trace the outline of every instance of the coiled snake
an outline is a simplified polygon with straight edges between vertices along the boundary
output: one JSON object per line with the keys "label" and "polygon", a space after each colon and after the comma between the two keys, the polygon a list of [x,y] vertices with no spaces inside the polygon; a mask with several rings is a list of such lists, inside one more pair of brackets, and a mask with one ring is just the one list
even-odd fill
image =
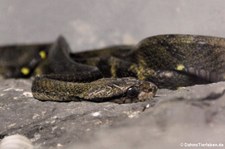
{"label": "coiled snake", "polygon": [[16,77],[29,77],[33,75],[37,75],[34,80],[32,86],[32,93],[35,98],[44,101],[89,101],[100,102],[109,101],[119,103],[127,103],[150,100],[156,94],[157,88],[168,88],[175,89],[181,86],[187,86],[197,84],[203,84],[213,82],[224,81],[225,75],[225,38],[194,35],[172,35],[160,35],[147,38],[141,41],[136,45],[125,45],[108,47],[91,51],[75,53],[71,53],[70,48],[65,39],[61,36],[53,43],[24,45],[4,46],[0,47],[2,55],[0,57],[0,72],[5,78]]}

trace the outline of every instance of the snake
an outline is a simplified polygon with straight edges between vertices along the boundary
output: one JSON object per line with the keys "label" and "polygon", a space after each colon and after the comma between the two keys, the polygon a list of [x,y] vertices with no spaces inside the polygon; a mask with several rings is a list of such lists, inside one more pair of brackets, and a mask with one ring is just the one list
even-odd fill
{"label": "snake", "polygon": [[34,76],[31,89],[34,97],[41,101],[82,101],[101,102],[130,103],[147,101],[153,99],[158,89],[161,88],[176,89],[180,87],[198,84],[206,84],[225,80],[225,38],[199,35],[179,34],[166,34],[148,37],[142,40],[135,45],[122,45],[110,46],[102,48],[73,53],[69,45],[63,36],[59,36],[56,41],[49,43],[45,43],[25,45],[8,45],[0,47],[0,51],[4,54],[0,56],[0,74],[6,78],[29,78]]}

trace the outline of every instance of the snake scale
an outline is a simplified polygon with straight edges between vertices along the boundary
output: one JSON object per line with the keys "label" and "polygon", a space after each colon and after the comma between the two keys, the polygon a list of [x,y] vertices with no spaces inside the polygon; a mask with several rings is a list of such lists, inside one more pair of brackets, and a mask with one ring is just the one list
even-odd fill
{"label": "snake scale", "polygon": [[141,41],[136,45],[122,45],[107,47],[90,51],[72,53],[70,48],[64,37],[60,36],[55,42],[42,44],[18,45],[8,45],[0,47],[1,54],[0,59],[0,73],[6,78],[28,78],[35,75],[32,85],[32,93],[35,98],[42,101],[84,101],[103,102],[107,101],[119,103],[129,103],[150,100],[154,97],[158,88],[166,88],[175,89],[181,86],[188,86],[196,84],[203,84],[225,80],[225,39],[217,37],[193,35],[169,34],[167,35],[159,35],[146,38]]}

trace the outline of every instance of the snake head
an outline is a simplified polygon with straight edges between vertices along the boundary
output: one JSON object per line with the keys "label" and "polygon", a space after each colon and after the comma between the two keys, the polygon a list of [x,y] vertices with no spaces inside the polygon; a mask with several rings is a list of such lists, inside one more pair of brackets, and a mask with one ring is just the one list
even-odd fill
{"label": "snake head", "polygon": [[[153,99],[158,89],[156,85],[151,82],[139,80],[129,78],[131,82],[135,83],[127,88],[125,93],[123,97],[116,103],[127,103],[142,102]],[[117,101],[115,98],[115,102]]]}
{"label": "snake head", "polygon": [[106,101],[113,102],[121,104],[126,103],[142,102],[144,101],[153,99],[155,95],[157,90],[157,86],[151,82],[136,79],[136,78],[129,77],[125,77],[123,78],[105,78],[92,82],[92,86],[86,93],[85,91],[85,96],[82,96],[87,99],[85,100],[91,101],[102,102]]}

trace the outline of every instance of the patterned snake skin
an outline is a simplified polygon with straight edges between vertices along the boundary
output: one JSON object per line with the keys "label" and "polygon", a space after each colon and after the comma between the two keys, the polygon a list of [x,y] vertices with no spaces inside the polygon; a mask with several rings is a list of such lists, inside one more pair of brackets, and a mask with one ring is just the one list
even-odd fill
{"label": "patterned snake skin", "polygon": [[127,103],[151,100],[154,96],[158,88],[166,88],[175,89],[181,86],[188,86],[196,84],[202,84],[221,81],[224,81],[225,75],[225,38],[194,35],[180,35],[160,35],[147,38],[141,41],[136,45],[126,45],[114,46],[83,52],[75,53],[71,53],[70,48],[65,39],[61,36],[53,43],[24,45],[4,46],[0,47],[1,53],[3,53],[0,57],[0,72],[5,78],[15,77],[13,78],[36,76],[32,85],[32,93],[35,98],[44,101],[87,101],[100,102],[109,101],[119,103]]}

